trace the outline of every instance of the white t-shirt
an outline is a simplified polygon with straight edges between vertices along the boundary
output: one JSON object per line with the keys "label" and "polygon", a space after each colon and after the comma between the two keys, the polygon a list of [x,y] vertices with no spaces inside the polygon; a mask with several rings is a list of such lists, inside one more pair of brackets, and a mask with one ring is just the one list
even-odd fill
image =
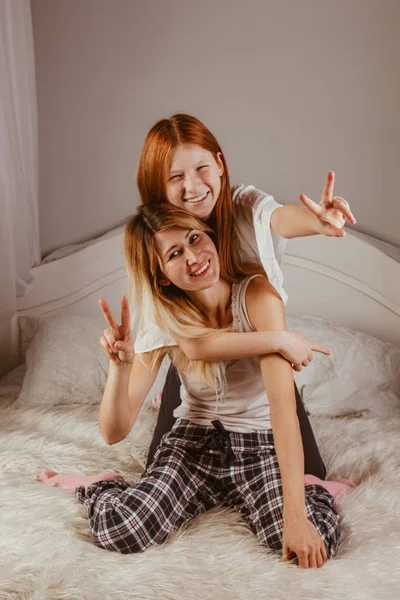
{"label": "white t-shirt", "polygon": [[[234,220],[238,241],[237,253],[243,262],[261,263],[271,283],[279,294],[285,305],[287,301],[287,295],[283,287],[283,276],[280,266],[287,240],[275,232],[271,230],[270,224],[271,216],[275,209],[283,206],[274,201],[273,197],[257,189],[253,186],[246,186],[240,184],[232,187],[232,193]],[[151,351],[161,347],[176,345],[176,342],[152,322],[150,316],[146,319],[148,323],[137,331],[138,315],[133,315],[134,347],[137,354]]]}

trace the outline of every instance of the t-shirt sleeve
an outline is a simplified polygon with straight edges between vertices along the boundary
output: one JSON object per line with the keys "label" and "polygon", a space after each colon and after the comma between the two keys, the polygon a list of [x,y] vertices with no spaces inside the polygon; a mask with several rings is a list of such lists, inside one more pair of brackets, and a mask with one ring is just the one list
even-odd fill
{"label": "t-shirt sleeve", "polygon": [[152,307],[152,302],[144,295],[140,296],[135,289],[135,280],[128,271],[128,285],[130,304],[130,326],[134,344],[135,353],[139,354],[152,351],[167,346],[177,346],[176,342],[162,329],[157,326]]}
{"label": "t-shirt sleeve", "polygon": [[272,230],[271,225],[271,218],[274,211],[278,208],[282,207],[282,205],[276,202],[272,196],[265,195],[267,196],[261,201],[259,206],[255,206],[253,213],[255,218],[259,218],[264,228],[268,230],[271,237],[274,250],[275,257],[279,265],[281,264],[286,247],[287,239],[282,236],[278,233]]}
{"label": "t-shirt sleeve", "polygon": [[243,262],[256,258],[261,262],[270,282],[275,287],[285,305],[287,302],[287,295],[283,286],[283,275],[280,266],[286,246],[287,240],[271,229],[271,218],[273,211],[283,206],[276,202],[272,196],[251,186],[241,184],[232,188],[232,195],[234,207],[235,225],[239,240],[240,250],[243,254],[242,258]]}
{"label": "t-shirt sleeve", "polygon": [[154,324],[154,325],[145,331],[141,330],[137,331],[136,335],[134,338],[134,349],[137,354],[148,352],[167,346],[177,346],[176,342],[164,332]]}
{"label": "t-shirt sleeve", "polygon": [[152,351],[167,346],[175,346],[178,344],[168,334],[156,325],[149,309],[145,310],[139,308],[139,310],[131,312],[131,330],[134,342],[135,353],[139,354]]}

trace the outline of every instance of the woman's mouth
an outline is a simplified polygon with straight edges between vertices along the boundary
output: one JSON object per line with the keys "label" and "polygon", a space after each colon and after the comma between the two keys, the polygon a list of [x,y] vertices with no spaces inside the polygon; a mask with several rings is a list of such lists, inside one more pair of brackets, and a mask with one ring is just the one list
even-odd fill
{"label": "woman's mouth", "polygon": [[193,277],[197,277],[204,276],[208,272],[210,265],[210,258],[201,268],[194,272],[189,275]]}
{"label": "woman's mouth", "polygon": [[209,192],[207,192],[199,196],[192,198],[184,199],[184,201],[189,203],[194,204],[201,202],[206,198]]}

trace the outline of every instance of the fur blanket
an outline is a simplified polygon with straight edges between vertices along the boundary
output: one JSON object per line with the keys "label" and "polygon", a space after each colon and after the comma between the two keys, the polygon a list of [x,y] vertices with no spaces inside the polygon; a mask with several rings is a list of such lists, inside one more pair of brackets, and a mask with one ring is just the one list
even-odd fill
{"label": "fur blanket", "polygon": [[44,468],[62,472],[89,473],[117,469],[128,481],[138,478],[141,474],[156,418],[156,412],[145,406],[129,438],[114,446],[106,446],[98,431],[96,406],[69,405],[43,409],[34,406],[14,407],[12,396],[0,399],[1,488],[0,493],[0,598],[41,600],[70,599],[96,599],[185,600],[280,599],[357,600],[398,599],[400,586],[400,416],[387,418],[349,417],[345,418],[313,417],[312,424],[330,477],[349,478],[361,485],[339,501],[338,507],[342,520],[342,541],[338,556],[317,570],[305,570],[280,562],[279,557],[260,546],[239,515],[227,509],[215,509],[195,519],[189,526],[177,532],[166,544],[138,555],[122,555],[101,549],[93,545],[84,509],[68,491],[39,484],[34,477]]}

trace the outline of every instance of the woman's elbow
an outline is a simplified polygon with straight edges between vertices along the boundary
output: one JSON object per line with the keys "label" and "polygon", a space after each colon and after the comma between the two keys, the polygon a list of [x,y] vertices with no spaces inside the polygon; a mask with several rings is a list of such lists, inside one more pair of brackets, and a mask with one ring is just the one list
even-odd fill
{"label": "woman's elbow", "polygon": [[125,439],[127,436],[127,434],[111,434],[101,430],[101,428],[100,427],[100,432],[101,436],[106,444],[110,446],[118,443]]}
{"label": "woman's elbow", "polygon": [[203,354],[200,345],[196,343],[184,343],[186,344],[180,346],[187,359],[191,361],[195,361],[204,360]]}
{"label": "woman's elbow", "polygon": [[110,446],[115,444],[119,442],[120,440],[109,436],[104,434],[101,432],[102,439],[103,439],[106,444]]}

